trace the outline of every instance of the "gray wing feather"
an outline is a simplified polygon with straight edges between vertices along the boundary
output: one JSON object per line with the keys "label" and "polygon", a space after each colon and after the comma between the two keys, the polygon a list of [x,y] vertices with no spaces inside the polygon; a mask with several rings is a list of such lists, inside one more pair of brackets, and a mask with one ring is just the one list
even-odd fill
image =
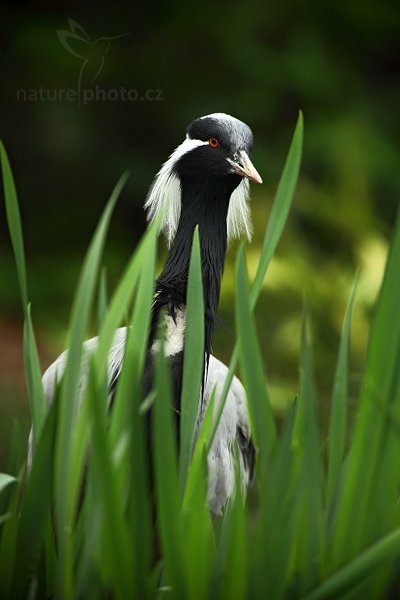
{"label": "gray wing feather", "polygon": [[[228,394],[222,415],[208,459],[208,498],[210,510],[215,514],[221,513],[228,499],[233,494],[235,477],[234,470],[233,450],[235,443],[239,450],[241,478],[244,491],[251,481],[254,464],[254,448],[251,441],[249,420],[247,411],[245,390],[238,378],[234,377]],[[214,411],[216,412],[221,396],[228,369],[226,365],[211,355],[205,388],[202,412],[199,416],[198,428],[202,420],[213,390],[216,386],[216,401]],[[43,376],[43,384],[47,406],[52,402],[57,381],[61,380],[66,366],[68,351],[64,351],[46,371]],[[109,382],[120,372],[123,360],[127,332],[127,328],[123,327],[116,330],[108,360],[108,372]],[[98,337],[85,341],[83,347],[81,365],[81,373],[78,390],[78,404],[82,401],[87,381],[91,356],[98,346]],[[32,432],[30,433],[28,451],[28,468],[30,468],[32,457]]]}
{"label": "gray wing feather", "polygon": [[[217,515],[221,513],[228,499],[233,494],[235,481],[234,462],[234,445],[238,446],[239,452],[241,481],[244,492],[247,488],[252,478],[252,467],[246,459],[246,455],[243,451],[243,440],[244,438],[246,448],[250,443],[252,448],[250,425],[246,404],[246,396],[244,388],[239,379],[235,375],[229,390],[224,409],[208,458],[208,498],[211,511]],[[210,360],[204,398],[205,409],[210,399],[214,385],[216,389],[216,399],[214,411],[215,413],[220,401],[225,380],[228,373],[228,367],[213,356],[210,356]],[[242,438],[238,437],[239,431]]]}
{"label": "gray wing feather", "polygon": [[[68,355],[68,350],[66,350],[53,362],[45,372],[42,379],[46,403],[48,407],[53,400],[57,382],[61,381],[66,366]],[[127,329],[125,326],[116,330],[110,352],[108,358],[108,376],[110,381],[113,376],[120,371],[123,359]],[[90,359],[98,345],[98,337],[94,337],[84,342],[82,352],[80,375],[77,400],[79,405],[82,401],[87,383],[89,371]],[[33,453],[33,438],[31,429],[28,442],[28,450],[27,463],[29,472],[31,466]]]}

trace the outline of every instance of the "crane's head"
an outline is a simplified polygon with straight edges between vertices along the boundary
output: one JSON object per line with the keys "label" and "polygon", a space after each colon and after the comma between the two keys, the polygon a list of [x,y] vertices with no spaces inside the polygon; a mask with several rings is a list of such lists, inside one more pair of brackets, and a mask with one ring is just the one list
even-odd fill
{"label": "crane's head", "polygon": [[227,220],[228,238],[240,237],[244,232],[250,239],[251,233],[250,211],[248,206],[249,180],[262,184],[262,180],[250,159],[253,143],[253,135],[249,127],[241,121],[225,113],[215,113],[194,120],[187,128],[186,138],[175,150],[161,168],[150,190],[145,205],[150,221],[163,209],[164,211],[162,227],[170,244],[175,234],[181,211],[181,201],[182,189],[197,188],[219,189],[223,187],[230,196]]}

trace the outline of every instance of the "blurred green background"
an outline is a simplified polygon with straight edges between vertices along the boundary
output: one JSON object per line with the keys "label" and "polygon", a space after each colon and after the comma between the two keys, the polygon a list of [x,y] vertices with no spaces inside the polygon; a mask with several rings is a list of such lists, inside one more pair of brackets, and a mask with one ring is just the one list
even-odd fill
{"label": "blurred green background", "polygon": [[[122,172],[128,168],[132,174],[116,209],[104,259],[111,289],[146,226],[142,205],[148,188],[161,163],[183,138],[186,125],[194,118],[215,111],[227,112],[249,123],[255,135],[254,162],[265,183],[251,191],[255,236],[247,251],[249,271],[254,272],[264,228],[300,107],[305,116],[305,141],[301,177],[291,214],[257,309],[258,329],[274,406],[282,412],[297,390],[299,330],[304,295],[311,305],[317,386],[322,420],[328,406],[342,319],[351,283],[358,266],[361,270],[352,330],[351,404],[354,408],[364,358],[370,320],[387,253],[388,241],[399,201],[400,99],[400,12],[397,3],[341,0],[328,4],[310,0],[296,3],[268,2],[180,2],[135,4],[126,2],[1,2],[0,9],[1,90],[1,136],[8,150],[18,188],[25,236],[30,295],[43,368],[64,348],[72,296],[86,246],[111,189]],[[22,322],[16,274],[1,201],[0,230],[0,469],[5,464],[12,420],[18,416],[25,434],[30,424],[21,353]],[[214,342],[215,355],[227,361],[234,341],[233,282],[235,247],[229,250],[220,306],[221,323]],[[75,97],[83,61],[80,105]],[[95,95],[91,101],[82,102],[85,90]],[[70,31],[73,27],[76,39],[56,31]],[[128,35],[108,41],[101,38]]]}

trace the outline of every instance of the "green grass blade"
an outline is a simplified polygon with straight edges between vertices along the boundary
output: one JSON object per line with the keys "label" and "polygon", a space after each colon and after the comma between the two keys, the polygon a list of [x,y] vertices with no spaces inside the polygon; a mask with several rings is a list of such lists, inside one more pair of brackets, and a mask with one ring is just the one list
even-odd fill
{"label": "green grass blade", "polygon": [[[388,460],[395,460],[397,472],[400,472],[399,454],[388,458],[386,454],[386,443],[389,433],[392,440],[394,422],[390,415],[393,410],[396,416],[399,412],[399,401],[398,397],[400,348],[400,315],[398,299],[400,295],[400,222],[400,215],[396,224],[382,286],[374,317],[370,336],[364,377],[360,395],[359,412],[345,474],[342,493],[339,502],[334,526],[335,534],[333,545],[334,565],[337,567],[382,534],[382,515],[376,512],[375,483],[379,480],[381,467]],[[348,533],[351,529],[352,534],[349,540]]]}
{"label": "green grass blade", "polygon": [[328,444],[328,466],[327,489],[327,502],[330,506],[342,467],[344,457],[347,419],[348,391],[349,355],[350,331],[354,300],[357,287],[358,277],[357,273],[351,290],[345,315],[336,368],[329,425]]}
{"label": "green grass blade", "polygon": [[[22,474],[22,470],[16,482],[16,485],[11,486],[9,500],[6,514],[1,516],[4,520],[1,525],[0,532],[0,598],[11,598],[11,590],[12,578],[15,561],[15,555],[17,544],[18,529],[20,521],[19,509],[21,500]],[[3,494],[5,496],[6,490]]]}
{"label": "green grass blade", "polygon": [[35,447],[38,438],[40,434],[47,410],[45,402],[42,380],[42,375],[38,353],[31,317],[30,304],[27,307],[26,317],[24,325],[23,344],[24,362],[26,378],[31,410],[33,435],[33,447]]}
{"label": "green grass blade", "polygon": [[149,461],[145,429],[147,414],[140,413],[140,407],[142,396],[141,379],[147,351],[153,293],[156,249],[157,224],[151,231],[139,257],[140,275],[137,285],[137,292],[127,339],[123,364],[114,401],[109,435],[112,447],[116,448],[122,436],[128,436],[130,440],[130,447],[126,466],[121,466],[118,485],[122,487],[128,475],[132,482],[129,501],[129,519],[133,550],[132,570],[134,574],[135,590],[138,597],[145,598],[149,593],[149,577],[151,545],[151,505],[148,476]]}
{"label": "green grass blade", "polygon": [[237,453],[236,452],[235,463],[235,491],[234,495],[230,500],[224,518],[231,522],[227,528],[228,539],[225,541],[227,549],[226,564],[226,570],[222,589],[221,598],[228,598],[234,600],[243,600],[248,597],[249,551],[247,540],[246,529],[247,525],[244,504],[244,500],[241,487],[241,480]]}
{"label": "green grass blade", "polygon": [[55,398],[49,410],[38,442],[24,496],[24,500],[22,505],[18,533],[13,578],[12,598],[16,600],[25,596],[26,589],[29,579],[36,570],[40,552],[43,548],[43,544],[51,506],[53,483],[53,470],[56,422],[59,400]]}
{"label": "green grass blade", "polygon": [[123,517],[124,513],[122,498],[118,493],[116,482],[116,471],[113,467],[111,448],[107,442],[105,414],[99,408],[99,400],[106,404],[108,393],[107,384],[104,388],[101,399],[97,382],[98,378],[94,368],[92,369],[89,383],[88,400],[90,409],[92,436],[92,448],[90,460],[90,468],[93,469],[99,496],[97,500],[101,506],[102,526],[105,536],[103,543],[103,547],[110,562],[110,567],[112,574],[112,580],[116,597],[122,600],[133,597],[134,591],[134,584],[131,565],[132,561],[132,548]]}
{"label": "green grass blade", "polygon": [[288,584],[291,579],[291,573],[289,567],[293,548],[295,544],[295,526],[297,521],[299,500],[298,495],[298,475],[296,471],[295,458],[291,443],[296,409],[297,405],[293,404],[287,414],[269,464],[267,483],[259,489],[260,499],[254,529],[254,555],[250,565],[251,569],[250,577],[254,582],[255,597],[262,599],[269,595],[276,600],[283,598]]}
{"label": "green grass blade", "polygon": [[25,257],[22,228],[20,213],[16,189],[11,168],[4,145],[0,141],[0,153],[7,220],[16,264],[23,310],[25,318],[24,339],[24,358],[28,391],[32,417],[34,442],[38,438],[45,415],[45,404],[43,391],[41,383],[41,373],[36,343],[31,320],[31,316],[28,301],[28,294]]}
{"label": "green grass blade", "polygon": [[25,256],[21,220],[15,184],[11,168],[5,148],[0,140],[0,152],[4,191],[6,212],[9,230],[15,258],[22,302],[22,306],[25,316],[28,303],[28,293],[26,271]]}
{"label": "green grass blade", "polygon": [[[10,438],[9,455],[6,471],[9,476],[17,478],[21,469],[21,465],[25,459],[26,453],[26,445],[25,440],[22,442],[20,421],[18,419],[14,419]],[[6,485],[4,490],[2,489],[0,484],[0,516],[7,512],[7,508],[9,505],[11,496],[13,492],[13,486]],[[0,530],[0,536],[1,534],[1,528]]]}
{"label": "green grass blade", "polygon": [[[157,229],[155,224],[146,234],[132,257],[118,286],[114,293],[102,323],[98,348],[93,358],[95,369],[95,379],[91,384],[97,388],[97,410],[102,413],[102,419],[106,418],[107,396],[103,393],[107,385],[107,359],[110,346],[113,340],[115,330],[126,313],[136,285],[138,290],[134,314],[138,307],[142,312],[140,321],[136,312],[133,341],[133,350],[125,357],[128,361],[126,371],[123,365],[111,416],[111,427],[108,435],[107,446],[111,455],[119,452],[118,445],[127,430],[131,434],[136,451],[140,445],[139,438],[140,431],[135,423],[135,418],[133,398],[139,399],[135,382],[140,379],[138,373],[144,361],[143,356],[146,347],[148,326],[150,317]],[[80,474],[84,465],[85,440],[87,436],[87,428],[84,421],[91,418],[85,400],[81,409],[80,417],[73,433],[74,441],[70,492],[71,504],[77,496],[76,492],[80,483]],[[120,465],[114,466],[111,474],[117,494],[126,484],[126,479],[122,479],[126,471],[125,467]],[[136,560],[144,560],[146,541],[135,536],[134,540],[137,552],[133,553],[130,545],[130,552],[136,566]],[[139,459],[139,455],[133,455],[135,473],[139,468],[141,477],[146,466]],[[139,515],[143,517],[141,523],[140,536],[146,531],[144,514],[140,512],[136,519],[138,523]],[[136,589],[140,589],[140,595],[144,598],[144,587],[137,578],[135,582]],[[135,566],[135,573],[140,575],[143,581],[146,577],[146,570],[139,571]],[[136,489],[134,501],[140,503],[140,490]],[[116,566],[113,556],[109,567],[114,574]],[[145,309],[144,297],[148,307]],[[139,485],[140,479],[135,480]],[[70,509],[69,514],[74,514]]]}
{"label": "green grass blade", "polygon": [[[103,532],[101,515],[102,513],[102,503],[98,502],[99,496],[99,492],[96,487],[96,476],[95,469],[89,468],[87,471],[85,493],[83,504],[76,527],[74,539],[75,551],[79,557],[79,561],[76,567],[74,582],[74,591],[77,598],[84,598],[88,593],[96,598],[100,597],[98,591],[100,579],[106,580],[106,570],[108,575],[108,570],[103,563],[104,554],[102,538]],[[111,586],[108,578],[104,586],[109,591]]]}
{"label": "green grass blade", "polygon": [[207,442],[212,425],[214,409],[216,397],[216,387],[212,391],[206,413],[200,427],[195,444],[192,460],[189,465],[188,474],[185,487],[185,492],[182,505],[183,514],[188,510],[197,486],[197,478],[202,476],[202,459],[204,452],[207,452]]}
{"label": "green grass blade", "polygon": [[276,439],[276,430],[269,399],[264,371],[254,321],[252,317],[249,299],[249,293],[243,246],[241,246],[238,255],[236,279],[236,305],[235,309],[241,371],[246,392],[252,428],[252,433],[256,446],[260,449],[259,456],[263,474],[267,476],[267,463]]}
{"label": "green grass blade", "polygon": [[185,561],[186,578],[188,588],[187,597],[193,600],[207,600],[209,596],[209,583],[211,571],[211,565],[214,558],[214,542],[212,524],[207,500],[208,478],[208,468],[206,448],[204,442],[196,457],[198,459],[195,477],[192,477],[191,494],[185,497],[185,509],[182,513],[184,532],[184,543],[183,550]]}
{"label": "green grass blade", "polygon": [[[368,508],[368,517],[374,520],[370,525],[369,539],[375,539],[382,536],[400,526],[399,511],[400,465],[400,377],[398,373],[393,376],[390,398],[391,406],[387,407],[385,430],[380,447],[380,456],[373,480],[373,488]],[[393,564],[385,563],[374,578],[374,593],[377,595],[381,594],[388,580],[393,569]],[[400,364],[400,344],[399,342],[397,364]],[[384,493],[377,493],[376,490],[384,490]],[[399,581],[399,573],[396,577]]]}
{"label": "green grass blade", "polygon": [[65,493],[68,497],[67,504],[71,514],[75,514],[81,501],[81,487],[85,474],[90,431],[90,415],[86,393],[79,411],[79,417],[74,424],[71,440],[71,450],[69,470],[69,486]]}
{"label": "green grass blade", "polygon": [[151,314],[153,299],[153,294],[157,247],[157,242],[158,222],[154,222],[151,226],[143,247],[143,252],[140,258],[141,268],[140,278],[134,307],[132,314],[131,328],[133,332],[135,343],[132,347],[132,360],[134,360],[135,370],[140,376],[144,367],[147,354],[149,331],[151,320]]}
{"label": "green grass blade", "polygon": [[[115,332],[125,314],[126,314],[140,275],[146,256],[152,256],[156,237],[158,220],[153,223],[140,242],[138,247],[133,254],[117,287],[112,297],[100,331],[98,348],[95,359],[98,371],[105,376],[107,371],[106,367],[108,354]],[[143,349],[144,343],[142,340],[141,344],[139,354],[143,354]],[[154,273],[150,262],[150,274]]]}
{"label": "green grass blade", "polygon": [[108,291],[107,282],[106,269],[104,266],[101,272],[98,292],[97,307],[97,331],[100,332],[105,316],[107,312],[108,296]]}
{"label": "green grass blade", "polygon": [[60,413],[58,423],[56,454],[56,472],[57,524],[60,561],[59,587],[65,598],[72,598],[72,578],[71,531],[74,503],[68,491],[70,487],[70,464],[73,423],[76,412],[76,397],[80,374],[82,350],[82,344],[86,336],[90,312],[94,299],[97,276],[99,271],[102,252],[105,239],[113,208],[126,181],[128,174],[123,174],[113,191],[96,230],[85,259],[73,304],[71,322],[68,358],[61,391]]}
{"label": "green grass blade", "polygon": [[216,557],[215,550],[215,541],[210,512],[208,506],[208,463],[207,440],[212,423],[216,394],[216,388],[214,388],[209,401],[209,405],[197,435],[192,459],[189,465],[182,506],[182,516],[185,534],[184,556],[186,557],[186,565],[188,576],[189,595],[194,599],[208,597],[211,589],[215,590],[211,583],[213,572],[212,566]]}
{"label": "green grass blade", "polygon": [[22,436],[21,425],[19,419],[14,419],[12,425],[12,430],[10,438],[9,457],[7,463],[7,472],[13,476],[17,476],[20,470],[21,463],[24,461],[26,454],[26,448],[25,441]]}
{"label": "green grass blade", "polygon": [[189,271],[185,317],[186,324],[185,329],[184,360],[182,383],[180,431],[180,480],[182,489],[184,488],[187,472],[193,449],[193,439],[198,415],[204,362],[204,308],[199,236],[198,227],[195,228]]}
{"label": "green grass blade", "polygon": [[[131,568],[133,575],[136,596],[144,599],[150,596],[149,577],[151,562],[152,543],[151,498],[149,490],[149,475],[148,471],[150,462],[148,454],[148,447],[145,428],[147,416],[139,414],[138,404],[141,397],[141,389],[128,374],[125,380],[130,386],[125,385],[122,378],[119,383],[117,401],[127,405],[130,399],[131,416],[125,427],[129,426],[129,435],[126,431],[124,439],[128,438],[127,456],[118,469],[116,485],[126,494],[126,482],[130,482],[127,504],[128,504],[129,533],[132,545],[132,553]],[[132,336],[132,331],[128,338],[126,361],[133,354],[130,350]],[[129,415],[126,409],[124,414]],[[135,375],[136,381],[139,376]]]}
{"label": "green grass blade", "polygon": [[182,506],[182,516],[185,534],[184,556],[186,557],[186,562],[189,596],[196,600],[200,598],[205,598],[209,597],[210,581],[212,574],[212,565],[215,558],[215,543],[210,513],[207,500],[208,486],[207,438],[211,427],[213,411],[216,395],[215,387],[209,401],[209,410],[207,410],[196,439],[192,460],[189,465]]}
{"label": "green grass blade", "polygon": [[[291,145],[278,186],[265,234],[263,245],[254,281],[251,287],[250,298],[250,306],[253,311],[260,293],[271,260],[285,225],[296,187],[301,162],[303,139],[303,117],[300,111]],[[228,374],[224,386],[217,414],[207,447],[211,447],[224,407],[226,399],[238,362],[238,349],[236,345],[231,358]]]}
{"label": "green grass blade", "polygon": [[254,280],[251,289],[250,303],[253,311],[262,288],[266,273],[277,246],[287,220],[297,183],[301,163],[303,140],[303,116],[300,110],[295,130],[283,171],[278,186],[265,234],[259,262]]}
{"label": "green grass blade", "polygon": [[176,433],[173,420],[171,384],[167,362],[164,356],[164,348],[162,344],[157,354],[155,378],[156,397],[152,411],[152,428],[156,498],[158,529],[161,540],[162,553],[164,560],[167,585],[172,586],[174,598],[187,598],[186,575],[182,553],[183,545],[183,533],[180,509],[180,489],[178,475],[176,440]]}
{"label": "green grass blade", "polygon": [[144,366],[147,354],[149,330],[151,321],[151,312],[152,308],[155,270],[157,249],[157,236],[159,225],[157,220],[152,223],[146,236],[142,255],[139,259],[141,264],[141,273],[134,308],[132,314],[131,328],[134,333],[135,344],[132,348],[132,359],[134,359],[135,369],[138,374],[141,374]]}
{"label": "green grass blade", "polygon": [[0,473],[0,495],[4,489],[12,483],[16,482],[16,478],[7,474],[3,473]]}
{"label": "green grass blade", "polygon": [[305,600],[321,600],[331,598],[341,598],[346,591],[356,587],[359,582],[367,578],[380,566],[399,556],[400,552],[400,529],[396,529],[356,556],[352,561],[345,565],[330,577],[324,581],[305,597]]}
{"label": "green grass blade", "polygon": [[322,555],[322,514],[323,476],[321,460],[321,447],[316,416],[316,394],[314,382],[308,327],[308,311],[305,307],[302,326],[301,339],[300,390],[297,401],[296,417],[292,437],[292,447],[297,457],[299,480],[299,492],[302,504],[298,518],[297,547],[297,560],[302,577],[301,587],[304,592],[317,582],[320,574]]}

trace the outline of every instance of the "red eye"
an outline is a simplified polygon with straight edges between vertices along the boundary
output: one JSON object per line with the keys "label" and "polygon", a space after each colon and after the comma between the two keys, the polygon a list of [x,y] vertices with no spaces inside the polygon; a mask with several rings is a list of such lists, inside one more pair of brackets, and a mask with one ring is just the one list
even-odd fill
{"label": "red eye", "polygon": [[210,138],[209,141],[209,145],[214,148],[218,147],[220,145],[218,139],[214,138]]}

